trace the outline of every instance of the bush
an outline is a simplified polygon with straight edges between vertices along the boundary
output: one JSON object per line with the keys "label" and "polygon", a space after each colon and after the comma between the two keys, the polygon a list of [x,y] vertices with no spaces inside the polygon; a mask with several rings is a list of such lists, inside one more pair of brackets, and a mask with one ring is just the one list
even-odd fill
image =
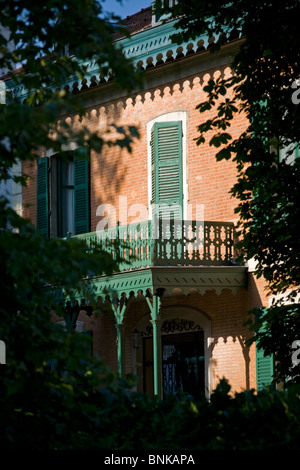
{"label": "bush", "polygon": [[123,381],[99,359],[90,357],[90,338],[75,332],[66,333],[59,328],[51,326],[47,312],[37,311],[26,315],[19,314],[6,323],[8,346],[7,364],[1,366],[0,393],[0,433],[2,446],[6,449],[47,450],[189,450],[242,450],[263,449],[298,450],[300,439],[300,411],[299,388],[295,387],[284,392],[265,390],[257,394],[252,390],[232,395],[227,380],[221,380],[209,399],[203,398],[197,402],[187,395],[168,396],[163,402],[142,393],[132,392],[133,383],[130,377]]}
{"label": "bush", "polygon": [[212,394],[210,402],[204,398],[197,402],[186,396],[176,397],[172,396],[160,402],[143,395],[129,395],[123,394],[115,397],[110,406],[110,411],[106,415],[107,427],[110,431],[109,442],[105,441],[98,434],[98,444],[100,448],[120,449],[169,450],[299,450],[300,434],[300,413],[299,390],[295,389],[284,392],[266,390],[257,394],[252,390],[230,396],[230,387],[226,380],[222,380]]}

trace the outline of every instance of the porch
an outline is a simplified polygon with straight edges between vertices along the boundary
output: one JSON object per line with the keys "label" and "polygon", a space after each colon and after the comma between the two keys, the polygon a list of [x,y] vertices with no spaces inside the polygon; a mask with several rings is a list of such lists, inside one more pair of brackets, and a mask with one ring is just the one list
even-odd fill
{"label": "porch", "polygon": [[119,377],[124,376],[126,368],[125,357],[125,331],[127,322],[130,316],[130,307],[135,301],[143,302],[148,309],[152,335],[153,367],[153,379],[154,393],[161,399],[163,395],[162,346],[162,325],[161,306],[164,299],[191,294],[203,296],[211,290],[219,296],[225,289],[235,295],[239,289],[247,287],[247,268],[235,264],[234,239],[234,224],[229,222],[165,221],[145,222],[123,226],[117,224],[114,228],[76,236],[84,241],[90,250],[97,246],[112,253],[114,257],[120,256],[122,260],[119,271],[110,276],[99,276],[82,281],[81,285],[76,286],[72,298],[65,298],[62,286],[52,286],[52,300],[55,305],[69,301],[69,310],[64,320],[71,325],[74,313],[70,307],[83,296],[82,292],[89,293],[88,298],[94,299],[93,303],[80,307],[80,312],[91,316],[95,312],[112,312],[115,321],[117,340],[117,360]]}

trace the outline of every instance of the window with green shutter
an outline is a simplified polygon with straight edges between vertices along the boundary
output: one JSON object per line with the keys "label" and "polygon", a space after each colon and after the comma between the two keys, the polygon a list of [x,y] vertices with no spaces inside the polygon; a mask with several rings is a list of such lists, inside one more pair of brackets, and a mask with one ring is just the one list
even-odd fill
{"label": "window with green shutter", "polygon": [[[265,355],[264,349],[260,348],[259,349],[256,344],[256,367],[257,387],[257,391],[261,391],[266,387],[273,385],[274,363],[274,359],[273,355]],[[264,326],[261,326],[261,331],[265,330]],[[258,318],[260,318],[262,314],[260,314]]]}
{"label": "window with green shutter", "polygon": [[49,234],[49,214],[48,191],[48,158],[44,157],[37,160],[37,229],[40,230],[42,236],[47,238]]}
{"label": "window with green shutter", "polygon": [[[41,158],[38,162],[37,185],[37,226],[41,231],[44,236],[59,237],[66,237],[69,233],[76,235],[89,232],[90,228],[89,199],[89,165],[87,160],[81,157],[80,148],[73,152],[67,152],[62,159],[60,155],[54,155],[49,158]],[[47,170],[50,166],[50,172]]]}
{"label": "window with green shutter", "polygon": [[256,361],[257,383],[257,391],[261,391],[266,387],[272,385],[273,380],[274,366],[273,359],[273,355],[269,355],[265,356],[263,349],[258,349],[256,346]]}
{"label": "window with green shutter", "polygon": [[74,234],[74,159],[72,155],[64,158],[65,159],[58,158],[57,163],[58,201],[57,214],[58,222],[57,224],[59,237],[66,237],[70,233]]}
{"label": "window with green shutter", "polygon": [[160,122],[154,123],[151,133],[151,174],[152,202],[154,206],[154,212],[161,218],[174,219],[181,220],[183,216],[183,192],[182,159],[182,124],[179,120],[178,122]]}

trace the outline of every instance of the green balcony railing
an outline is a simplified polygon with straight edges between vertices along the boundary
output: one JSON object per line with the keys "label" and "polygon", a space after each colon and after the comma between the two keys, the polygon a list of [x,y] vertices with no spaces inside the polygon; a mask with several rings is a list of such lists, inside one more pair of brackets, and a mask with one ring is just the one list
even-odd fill
{"label": "green balcony railing", "polygon": [[76,236],[85,241],[90,249],[96,244],[103,249],[115,256],[118,249],[118,255],[125,261],[120,264],[120,270],[136,269],[152,266],[198,266],[202,265],[209,266],[232,265],[235,256],[234,245],[234,224],[230,222],[225,222],[171,221],[160,220],[155,222],[149,221],[126,225],[118,225],[108,229]]}

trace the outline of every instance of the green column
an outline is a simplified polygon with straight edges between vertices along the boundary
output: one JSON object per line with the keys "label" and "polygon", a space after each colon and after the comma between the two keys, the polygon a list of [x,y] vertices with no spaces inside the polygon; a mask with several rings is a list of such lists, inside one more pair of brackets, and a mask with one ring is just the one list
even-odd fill
{"label": "green column", "polygon": [[125,353],[124,330],[125,328],[124,324],[118,324],[117,322],[116,326],[117,330],[117,347],[118,367],[118,374],[120,378],[124,378],[125,374]]}
{"label": "green column", "polygon": [[153,298],[153,305],[147,297],[147,301],[150,308],[151,320],[153,327],[153,357],[154,379],[154,393],[159,399],[163,399],[162,382],[162,357],[161,334],[161,319],[159,314],[160,304],[160,299],[156,294]]}
{"label": "green column", "polygon": [[124,304],[121,308],[120,305],[115,305],[113,309],[116,321],[117,337],[117,347],[118,369],[118,374],[120,378],[124,378],[125,374],[125,340],[124,342],[125,337],[124,330],[125,330],[124,319],[125,315],[126,305]]}

